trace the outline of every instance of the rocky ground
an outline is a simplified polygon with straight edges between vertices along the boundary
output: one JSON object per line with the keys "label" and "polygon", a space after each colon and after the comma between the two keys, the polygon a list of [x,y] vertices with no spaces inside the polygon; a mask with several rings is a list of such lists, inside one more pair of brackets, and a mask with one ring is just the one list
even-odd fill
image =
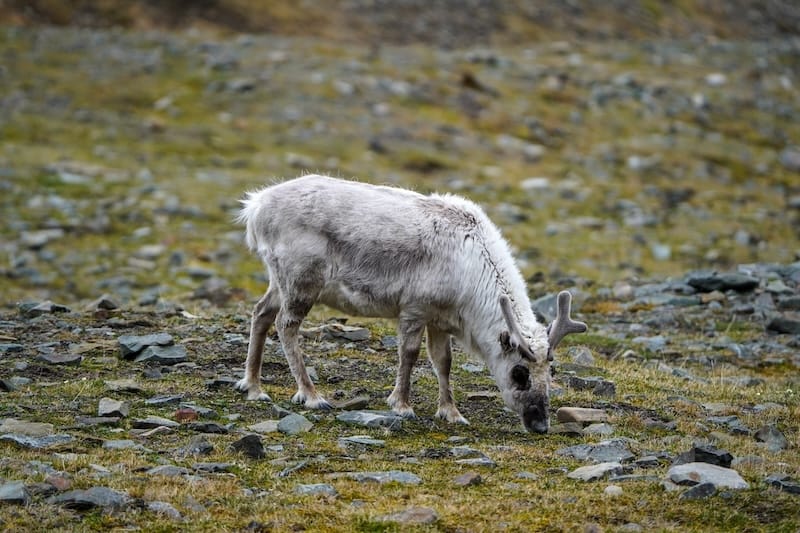
{"label": "rocky ground", "polygon": [[[0,516],[5,529],[288,530],[493,530],[796,530],[800,525],[800,400],[800,263],[800,172],[797,40],[726,42],[711,40],[628,43],[552,42],[528,47],[454,50],[333,45],[308,39],[61,29],[0,30],[0,186],[3,217],[0,340]],[[567,338],[557,357],[551,435],[527,435],[501,400],[484,365],[457,350],[453,377],[457,401],[470,426],[454,426],[433,419],[436,385],[428,364],[421,361],[413,376],[417,420],[402,420],[383,411],[394,377],[396,338],[391,322],[350,318],[344,327],[333,310],[316,309],[305,325],[304,346],[320,388],[338,405],[332,413],[307,412],[290,403],[292,380],[275,338],[268,341],[264,386],[276,403],[247,403],[231,386],[243,371],[250,307],[266,284],[257,262],[248,256],[232,217],[242,193],[276,176],[292,176],[309,169],[429,190],[459,192],[481,203],[506,234],[524,271],[536,310],[549,320],[556,290],[569,288],[589,332]]]}

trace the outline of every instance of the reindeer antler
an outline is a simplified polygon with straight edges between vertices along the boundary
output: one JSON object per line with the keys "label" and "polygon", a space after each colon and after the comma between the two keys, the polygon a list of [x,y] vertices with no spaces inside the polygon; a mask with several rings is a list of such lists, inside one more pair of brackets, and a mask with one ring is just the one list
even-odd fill
{"label": "reindeer antler", "polygon": [[552,360],[554,350],[563,338],[567,335],[573,333],[580,333],[584,332],[588,329],[585,323],[572,320],[570,316],[571,306],[571,295],[568,291],[563,291],[558,294],[557,300],[556,319],[547,327],[549,346],[548,359]]}

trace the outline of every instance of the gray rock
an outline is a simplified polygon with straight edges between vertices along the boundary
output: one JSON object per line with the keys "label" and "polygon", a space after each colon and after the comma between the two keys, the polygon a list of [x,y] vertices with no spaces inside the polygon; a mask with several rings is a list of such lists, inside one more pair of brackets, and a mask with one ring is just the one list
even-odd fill
{"label": "gray rock", "polygon": [[45,362],[49,364],[67,366],[79,366],[83,359],[83,355],[68,353],[44,353],[37,356],[37,360]]}
{"label": "gray rock", "polygon": [[783,473],[769,474],[765,479],[766,483],[785,492],[793,494],[800,494],[800,483],[790,478],[789,475]]}
{"label": "gray rock", "polygon": [[5,434],[0,436],[0,440],[5,441],[12,442],[24,448],[37,449],[44,449],[73,441],[73,437],[68,434],[56,434],[37,437],[15,434]]}
{"label": "gray rock", "polygon": [[459,459],[455,461],[458,464],[473,466],[495,467],[497,463],[490,458],[486,456],[480,457],[473,457],[469,458]]}
{"label": "gray rock", "polygon": [[313,426],[313,423],[303,416],[299,414],[292,414],[281,419],[278,423],[277,428],[279,432],[289,435],[295,435],[307,432],[311,430]]}
{"label": "gray rock", "polygon": [[179,457],[183,457],[201,455],[207,455],[211,453],[214,448],[212,444],[208,442],[204,436],[200,435],[194,435],[187,445],[176,449],[174,453]]}
{"label": "gray rock", "polygon": [[548,431],[548,434],[556,435],[577,436],[583,436],[583,424],[576,422],[567,422],[565,423],[551,425]]}
{"label": "gray rock", "polygon": [[586,435],[592,435],[609,436],[614,433],[614,428],[610,424],[604,423],[595,423],[591,424],[583,429],[583,433]]}
{"label": "gray rock", "polygon": [[41,437],[49,435],[53,433],[55,428],[52,424],[47,423],[33,422],[8,418],[3,420],[0,426],[0,433],[11,433],[28,436],[37,437]]}
{"label": "gray rock", "polygon": [[795,313],[787,312],[787,313],[772,316],[767,324],[766,329],[779,333],[794,335],[800,335],[800,313]]}
{"label": "gray rock", "polygon": [[583,346],[572,346],[567,349],[567,355],[573,363],[586,366],[593,366],[595,363],[595,359],[590,348]]}
{"label": "gray rock", "polygon": [[279,420],[266,420],[261,422],[248,426],[248,429],[255,432],[260,434],[264,434],[278,432],[278,428]]}
{"label": "gray rock", "polygon": [[121,392],[138,393],[143,392],[142,388],[134,379],[122,379],[118,380],[106,380],[104,383],[108,391],[115,392]]}
{"label": "gray rock", "polygon": [[119,337],[118,341],[120,348],[122,357],[128,359],[132,359],[146,348],[150,346],[167,346],[175,344],[172,336],[166,333],[153,334],[140,336],[132,335],[124,335]]}
{"label": "gray rock", "polygon": [[687,500],[691,500],[704,499],[714,495],[717,491],[717,487],[711,482],[704,482],[693,486],[680,495],[680,499]]}
{"label": "gray rock", "polygon": [[0,343],[0,354],[18,353],[23,351],[24,347],[23,345],[15,343]]}
{"label": "gray rock", "polygon": [[712,464],[726,468],[730,468],[733,457],[728,451],[719,449],[710,445],[703,445],[701,446],[694,446],[691,451],[691,460],[687,462],[700,462]]}
{"label": "gray rock", "polygon": [[229,433],[229,429],[222,425],[215,422],[191,422],[184,425],[188,430],[200,433],[223,434]]}
{"label": "gray rock", "polygon": [[789,443],[785,436],[775,425],[770,424],[761,427],[755,432],[754,436],[757,441],[765,443],[769,450],[775,452],[789,448]]}
{"label": "gray rock", "polygon": [[1,484],[0,486],[0,503],[5,503],[26,505],[30,500],[30,496],[27,490],[26,490],[24,482],[20,481],[13,481]]}
{"label": "gray rock", "polygon": [[574,407],[561,407],[556,411],[556,416],[559,422],[566,423],[573,422],[585,424],[599,422],[607,422],[607,416],[605,411],[598,409]]}
{"label": "gray rock", "polygon": [[605,478],[611,475],[618,474],[623,471],[622,465],[618,462],[606,462],[597,464],[581,467],[567,474],[567,477],[584,481],[593,481]]}
{"label": "gray rock", "polygon": [[183,515],[173,506],[167,502],[157,501],[147,502],[147,509],[153,513],[165,516],[173,520],[181,520]]}
{"label": "gray rock", "polygon": [[178,364],[187,360],[187,352],[185,346],[181,345],[161,346],[156,345],[152,346],[148,346],[135,357],[134,362],[152,361],[168,365]]}
{"label": "gray rock", "polygon": [[104,397],[100,399],[98,407],[98,417],[116,417],[123,418],[128,416],[129,412],[129,404],[126,402]]}
{"label": "gray rock", "polygon": [[69,307],[54,303],[50,300],[39,303],[36,302],[32,303],[26,303],[20,304],[19,308],[23,315],[29,318],[32,318],[46,314],[61,313],[67,313],[71,311]]}
{"label": "gray rock", "polygon": [[144,401],[145,405],[162,406],[179,404],[183,400],[184,394],[177,394],[175,395],[160,395],[150,398],[149,398]]}
{"label": "gray rock", "polygon": [[577,390],[592,390],[594,395],[604,397],[612,397],[616,395],[616,390],[614,382],[606,380],[600,377],[594,376],[589,377],[569,376],[568,383],[569,386]]}
{"label": "gray rock", "polygon": [[718,425],[725,426],[728,430],[730,432],[734,434],[745,435],[749,435],[751,432],[749,428],[745,426],[739,417],[735,415],[729,415],[725,416],[717,416],[707,417],[707,422]]}
{"label": "gray rock", "polygon": [[689,274],[686,278],[686,283],[701,292],[722,291],[733,290],[739,292],[745,292],[750,291],[758,287],[759,282],[758,278],[748,275],[740,273],[721,273],[705,271],[700,271]]}
{"label": "gray rock", "polygon": [[108,416],[94,417],[90,417],[80,416],[76,418],[76,423],[81,426],[87,427],[106,426],[112,426],[116,425],[121,421],[121,417]]}
{"label": "gray rock", "polygon": [[318,483],[314,484],[300,484],[295,487],[295,493],[302,495],[313,495],[336,496],[338,493],[332,485],[324,483]]}
{"label": "gray rock", "polygon": [[626,441],[619,439],[611,439],[595,444],[581,444],[560,449],[556,451],[557,454],[572,457],[578,460],[585,461],[590,461],[596,463],[605,463],[614,462],[621,463],[630,461],[636,456],[628,450]]}
{"label": "gray rock", "polygon": [[483,480],[480,474],[476,472],[468,472],[458,476],[454,480],[454,484],[458,486],[472,486],[481,484]]}
{"label": "gray rock", "polygon": [[779,161],[783,167],[790,171],[798,173],[800,170],[800,147],[794,146],[789,146],[782,150],[779,155]]}
{"label": "gray rock", "polygon": [[440,519],[434,509],[423,507],[417,507],[415,506],[377,518],[383,522],[394,522],[399,524],[411,526],[418,525],[430,525],[435,523]]}
{"label": "gray rock", "polygon": [[168,477],[173,477],[177,476],[188,475],[192,473],[189,469],[182,467],[174,465],[160,465],[149,469],[144,473],[151,475],[158,475]]}
{"label": "gray rock", "polygon": [[136,419],[131,422],[131,426],[136,429],[153,429],[159,427],[176,428],[181,425],[177,422],[162,417],[154,416],[149,416],[143,419]]}
{"label": "gray rock", "polygon": [[638,336],[631,339],[631,343],[641,345],[650,351],[655,352],[660,352],[665,348],[667,343],[667,339],[660,335],[650,337],[644,336]]}
{"label": "gray rock", "polygon": [[670,481],[679,485],[694,485],[702,483],[712,483],[716,488],[746,489],[750,485],[734,470],[706,463],[698,462],[693,462],[671,467],[667,472],[667,476]]}
{"label": "gray rock", "polygon": [[356,435],[354,436],[342,437],[338,439],[339,447],[347,449],[354,446],[362,448],[375,447],[385,447],[385,440],[375,439],[367,435]]}
{"label": "gray rock", "polygon": [[393,429],[398,429],[402,426],[403,418],[399,415],[390,411],[379,411],[365,410],[363,411],[350,411],[342,413],[337,416],[338,421],[348,424],[371,428],[382,427]]}
{"label": "gray rock", "polygon": [[418,485],[422,482],[421,478],[412,473],[394,470],[389,471],[367,472],[351,472],[340,474],[344,477],[347,477],[358,482],[374,482],[382,484],[396,482],[402,484]]}
{"label": "gray rock", "polygon": [[362,395],[347,400],[336,405],[337,409],[348,411],[359,410],[366,408],[369,404],[372,399],[368,396]]}
{"label": "gray rock", "polygon": [[262,459],[267,456],[260,436],[253,434],[245,436],[231,444],[232,449],[252,459]]}
{"label": "gray rock", "polygon": [[235,469],[236,465],[234,463],[222,462],[207,462],[203,463],[196,463],[191,466],[196,471],[202,473],[218,473],[231,472]]}
{"label": "gray rock", "polygon": [[131,503],[131,499],[127,494],[105,487],[93,487],[86,490],[76,490],[70,491],[51,497],[46,500],[49,504],[59,505],[67,508],[82,511],[90,510],[98,507],[103,509],[116,510],[121,510],[127,507]]}
{"label": "gray rock", "polygon": [[104,449],[119,450],[130,449],[143,451],[148,452],[152,451],[144,446],[132,440],[126,439],[121,439],[119,440],[108,440],[103,442],[102,448]]}

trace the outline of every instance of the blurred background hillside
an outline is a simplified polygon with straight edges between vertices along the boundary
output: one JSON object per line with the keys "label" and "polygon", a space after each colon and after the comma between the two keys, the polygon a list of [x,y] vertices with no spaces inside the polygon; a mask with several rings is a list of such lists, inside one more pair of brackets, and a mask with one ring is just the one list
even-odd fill
{"label": "blurred background hillside", "polygon": [[677,277],[692,269],[734,269],[741,263],[797,261],[800,251],[800,7],[796,2],[765,0],[496,2],[487,0],[194,0],[0,0],[0,200],[4,221],[0,230],[0,289],[8,304],[28,298],[90,299],[107,292],[132,301],[153,302],[161,295],[239,294],[264,290],[262,269],[241,243],[242,231],[232,222],[242,193],[275,179],[315,172],[430,191],[456,192],[479,202],[507,235],[534,296],[559,287],[611,284],[625,279]]}
{"label": "blurred background hillside", "polygon": [[774,37],[778,34],[800,34],[800,4],[789,0],[677,0],[664,2],[656,0],[568,0],[537,2],[518,0],[496,1],[490,0],[66,0],[1,0],[0,5],[0,24],[34,24],[70,25],[99,28],[118,27],[137,29],[204,27],[236,32],[269,33],[290,36],[315,36],[342,42],[378,42],[388,44],[429,44],[443,46],[460,46],[480,44],[508,45],[563,37],[601,39],[683,38],[698,34],[711,35],[725,39]]}

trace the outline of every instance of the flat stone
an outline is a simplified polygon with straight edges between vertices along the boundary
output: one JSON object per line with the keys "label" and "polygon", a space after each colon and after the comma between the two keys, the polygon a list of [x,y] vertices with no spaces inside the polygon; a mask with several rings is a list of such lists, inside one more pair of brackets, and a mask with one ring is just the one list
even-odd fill
{"label": "flat stone", "polygon": [[111,392],[119,392],[138,393],[143,392],[142,386],[132,379],[122,379],[118,380],[106,380],[104,384],[107,390]]}
{"label": "flat stone", "polygon": [[636,456],[628,450],[627,444],[624,440],[618,439],[613,439],[594,444],[581,444],[560,449],[556,451],[557,454],[572,457],[578,460],[589,461],[596,463],[605,463],[614,462],[623,463],[631,460]]}
{"label": "flat stone", "polygon": [[618,474],[623,471],[622,465],[618,462],[606,462],[602,463],[581,467],[567,474],[567,477],[588,482],[602,479],[611,475]]}
{"label": "flat stone", "polygon": [[232,449],[252,459],[262,459],[267,456],[260,436],[253,434],[245,435],[245,436],[231,444]]}
{"label": "flat stone", "polygon": [[261,434],[265,434],[278,432],[278,426],[279,420],[266,420],[261,422],[248,426],[248,429],[257,433]]}
{"label": "flat stone", "polygon": [[105,397],[100,399],[98,407],[98,416],[103,417],[116,417],[123,418],[128,416],[130,408],[128,403],[126,402]]}
{"label": "flat stone", "polygon": [[586,424],[600,422],[606,422],[608,417],[605,411],[598,409],[574,407],[560,407],[556,413],[557,421],[564,423],[574,422]]}
{"label": "flat stone", "polygon": [[112,426],[117,425],[121,421],[121,417],[109,416],[104,416],[92,417],[80,416],[76,418],[76,423],[80,426],[90,427],[101,426]]}
{"label": "flat stone", "polygon": [[214,449],[213,445],[207,441],[205,437],[201,435],[195,435],[190,440],[188,444],[175,450],[174,454],[181,457],[201,455],[209,455]]}
{"label": "flat stone", "polygon": [[160,395],[150,398],[149,398],[144,401],[145,405],[155,405],[153,406],[179,404],[183,400],[184,394],[176,394],[174,395]]}
{"label": "flat stone", "polygon": [[375,439],[367,435],[356,435],[354,436],[342,437],[338,439],[338,443],[341,448],[348,448],[354,446],[362,448],[373,447],[381,447],[385,446],[385,440]]}
{"label": "flat stone", "polygon": [[337,416],[337,420],[344,423],[354,425],[373,428],[380,427],[384,427],[394,429],[399,429],[403,421],[402,417],[390,411],[350,411],[342,413]]}
{"label": "flat stone", "polygon": [[548,431],[549,434],[560,434],[570,436],[575,436],[575,437],[583,435],[583,424],[576,422],[568,422],[563,424],[551,425]]}
{"label": "flat stone", "polygon": [[37,449],[44,449],[73,441],[73,437],[68,434],[56,434],[37,437],[15,434],[5,434],[0,436],[0,440],[12,442],[24,448]]}
{"label": "flat stone", "polygon": [[471,486],[478,485],[482,483],[482,478],[480,474],[476,472],[468,472],[458,476],[454,480],[454,484],[458,486]]}
{"label": "flat stone", "polygon": [[0,343],[0,354],[18,353],[23,351],[24,347],[23,345],[15,343]]}
{"label": "flat stone", "polygon": [[702,446],[694,446],[691,452],[691,462],[700,462],[712,464],[726,468],[730,468],[733,457],[728,451],[719,449],[713,446],[707,445]]}
{"label": "flat stone", "polygon": [[421,478],[412,473],[402,471],[393,470],[389,471],[367,472],[351,472],[339,474],[335,474],[334,477],[343,476],[354,480],[358,482],[374,482],[382,484],[396,482],[395,483],[416,485],[422,482]]}
{"label": "flat stone", "polygon": [[4,503],[26,505],[30,500],[30,496],[23,481],[12,481],[0,485],[0,503]]}
{"label": "flat stone", "polygon": [[776,452],[785,449],[789,448],[789,443],[785,436],[775,425],[770,424],[761,427],[756,432],[754,436],[757,441],[765,443],[770,451]]}
{"label": "flat stone", "polygon": [[152,361],[168,365],[173,365],[178,363],[185,362],[188,358],[185,346],[181,345],[161,346],[156,345],[149,346],[143,350],[135,357],[134,362]]}
{"label": "flat stone", "polygon": [[383,522],[395,522],[404,525],[430,525],[435,523],[440,519],[434,509],[423,507],[410,507],[406,509],[380,517],[379,520]]}
{"label": "flat stone", "polygon": [[6,418],[0,425],[0,433],[11,433],[35,437],[40,437],[52,434],[55,428],[53,424],[36,422],[32,422],[10,418]]}
{"label": "flat stone", "polygon": [[188,475],[192,473],[189,469],[182,467],[174,465],[160,465],[149,469],[144,473],[151,475],[157,475],[169,477],[181,476],[182,475]]}
{"label": "flat stone", "polygon": [[590,425],[583,429],[583,433],[586,435],[592,435],[609,436],[614,433],[614,428],[610,424],[604,423],[595,423]]}
{"label": "flat stone", "polygon": [[800,335],[800,314],[796,313],[786,313],[782,315],[776,315],[771,318],[767,324],[766,329],[780,333],[794,335]]}
{"label": "flat stone", "polygon": [[229,472],[233,471],[236,466],[234,463],[222,462],[205,462],[203,463],[197,463],[191,466],[196,471],[202,473],[220,473]]}
{"label": "flat stone", "polygon": [[225,434],[229,433],[228,428],[215,422],[190,422],[183,425],[186,429],[200,433],[221,434]]}
{"label": "flat stone", "polygon": [[53,504],[80,511],[84,511],[99,507],[105,509],[121,510],[127,507],[131,503],[131,499],[127,494],[104,487],[93,487],[86,490],[76,490],[70,491],[51,497],[46,500],[48,504]]}
{"label": "flat stone", "polygon": [[750,485],[734,470],[706,463],[698,462],[693,462],[671,467],[667,473],[668,479],[679,485],[694,485],[702,483],[712,483],[716,488],[746,489]]}
{"label": "flat stone", "polygon": [[71,366],[79,366],[82,361],[83,357],[82,355],[67,353],[45,353],[37,356],[37,360],[45,362],[52,365]]}
{"label": "flat stone", "polygon": [[118,440],[110,440],[104,441],[102,447],[103,449],[118,450],[130,449],[144,451],[148,452],[152,450],[150,450],[144,446],[132,440],[126,439],[122,439]]}
{"label": "flat stone", "polygon": [[371,400],[370,396],[362,395],[353,398],[337,404],[336,408],[347,411],[360,410],[366,408],[369,404]]}
{"label": "flat stone", "polygon": [[709,272],[697,272],[689,274],[686,279],[686,283],[701,292],[722,291],[732,290],[740,292],[750,291],[758,287],[759,282],[758,278],[744,274],[738,273],[725,273]]}
{"label": "flat stone", "polygon": [[149,416],[143,419],[136,419],[131,422],[131,427],[138,429],[153,429],[161,426],[169,428],[178,428],[181,424],[172,420],[156,416]]}
{"label": "flat stone", "polygon": [[708,482],[704,482],[693,486],[680,495],[680,499],[687,500],[691,500],[704,499],[714,495],[717,491],[717,487],[712,483]]}
{"label": "flat stone", "polygon": [[183,515],[173,506],[167,502],[159,501],[151,501],[147,503],[147,509],[152,512],[169,518],[173,520],[181,520]]}
{"label": "flat stone", "polygon": [[478,466],[495,467],[497,463],[488,457],[485,456],[481,457],[476,457],[461,459],[454,461],[458,464],[473,466]]}
{"label": "flat stone", "polygon": [[32,318],[46,314],[59,313],[67,313],[71,311],[69,307],[55,303],[48,300],[43,302],[30,305],[26,303],[20,304],[20,309],[25,317]]}
{"label": "flat stone", "polygon": [[593,376],[588,377],[570,376],[568,380],[568,386],[577,390],[592,390],[594,395],[604,397],[612,397],[616,395],[616,388],[613,381],[606,380],[601,377]]}
{"label": "flat stone", "polygon": [[780,474],[771,474],[765,478],[766,483],[787,493],[800,495],[800,483],[792,479],[786,474],[778,473]]}
{"label": "flat stone", "polygon": [[166,346],[175,344],[172,336],[166,333],[158,333],[156,334],[144,335],[140,336],[134,335],[123,335],[117,338],[122,357],[126,359],[132,359],[141,352],[148,346]]}
{"label": "flat stone", "polygon": [[296,486],[294,492],[301,495],[312,495],[335,496],[338,494],[336,490],[332,485],[325,483],[317,483],[315,484],[301,484]]}
{"label": "flat stone", "polygon": [[284,434],[291,435],[296,435],[310,431],[313,427],[313,423],[303,416],[295,413],[280,419],[277,426],[278,431]]}

